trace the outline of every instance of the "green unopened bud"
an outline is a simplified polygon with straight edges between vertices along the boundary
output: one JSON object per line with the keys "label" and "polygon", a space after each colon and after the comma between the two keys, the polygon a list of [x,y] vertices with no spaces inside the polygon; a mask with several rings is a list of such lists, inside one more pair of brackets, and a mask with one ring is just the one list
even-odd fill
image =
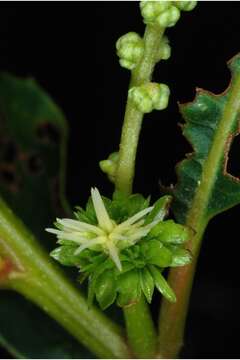
{"label": "green unopened bud", "polygon": [[174,6],[171,5],[171,6],[158,16],[157,15],[156,21],[159,25],[160,26],[164,28],[174,26],[179,19],[180,17],[180,12],[178,8]]}
{"label": "green unopened bud", "polygon": [[180,12],[178,8],[179,7],[173,6],[171,1],[141,1],[140,6],[141,12],[144,19],[144,23],[147,24],[157,24],[161,27],[165,28],[174,26],[180,17]]}
{"label": "green unopened bud", "polygon": [[166,60],[170,58],[171,54],[171,48],[169,44],[169,41],[167,37],[168,36],[164,36],[161,41],[161,42],[158,55],[158,61],[161,60]]}
{"label": "green unopened bud", "polygon": [[108,159],[100,161],[99,164],[100,167],[103,172],[106,173],[110,181],[114,183],[115,179],[116,169],[117,169],[119,156],[118,152],[115,152],[109,155]]}
{"label": "green unopened bud", "polygon": [[174,1],[173,3],[177,8],[178,6],[179,10],[185,11],[189,11],[193,10],[196,6],[197,5],[197,1]]}
{"label": "green unopened bud", "polygon": [[117,54],[118,55],[120,59],[119,60],[121,66],[130,70],[134,69],[141,59],[142,56],[144,51],[144,43],[143,39],[136,33],[134,32],[130,32],[126,34],[119,38],[116,44]]}
{"label": "green unopened bud", "polygon": [[150,1],[146,0],[148,1],[141,1],[140,4],[141,13],[143,17],[145,25],[146,24],[153,24],[158,16],[169,8],[171,4],[171,2],[165,1]]}
{"label": "green unopened bud", "polygon": [[129,97],[134,103],[138,110],[144,113],[149,113],[153,110],[162,110],[166,108],[168,104],[169,94],[170,92],[168,86],[164,84],[150,83],[136,87],[132,87],[129,91]]}

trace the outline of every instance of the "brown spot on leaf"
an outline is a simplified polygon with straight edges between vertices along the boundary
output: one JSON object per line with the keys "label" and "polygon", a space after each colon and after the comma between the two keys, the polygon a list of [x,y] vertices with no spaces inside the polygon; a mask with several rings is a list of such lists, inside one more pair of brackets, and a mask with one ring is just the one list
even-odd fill
{"label": "brown spot on leaf", "polygon": [[44,167],[43,162],[41,158],[38,154],[32,154],[34,155],[30,155],[27,161],[28,167],[28,169],[31,174],[38,175],[42,172]]}
{"label": "brown spot on leaf", "polygon": [[11,164],[3,163],[1,164],[0,165],[0,178],[1,180],[4,184],[10,191],[15,193],[19,191],[19,180],[17,174],[16,176],[15,166]]}
{"label": "brown spot on leaf", "polygon": [[52,143],[57,145],[60,141],[60,135],[59,131],[55,126],[48,122],[44,122],[37,127],[37,131],[36,132],[38,139],[42,142],[46,144]]}
{"label": "brown spot on leaf", "polygon": [[0,282],[2,282],[8,278],[10,273],[15,269],[15,267],[11,261],[9,260],[11,259],[4,259],[0,258]]}

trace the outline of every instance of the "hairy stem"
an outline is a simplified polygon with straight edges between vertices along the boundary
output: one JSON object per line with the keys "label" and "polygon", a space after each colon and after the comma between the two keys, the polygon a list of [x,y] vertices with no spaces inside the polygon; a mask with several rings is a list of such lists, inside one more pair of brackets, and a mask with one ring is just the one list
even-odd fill
{"label": "hairy stem", "polygon": [[[143,113],[137,110],[132,101],[128,97],[125,114],[120,145],[118,167],[115,180],[116,189],[127,194],[131,194],[134,175],[136,154],[143,116]],[[128,339],[135,355],[141,358],[151,358],[156,348],[156,334],[150,312],[148,306],[142,298],[139,303],[132,305],[124,310],[124,314],[127,328]],[[147,83],[151,80],[159,49],[164,30],[157,26],[147,25],[144,36],[144,53],[140,63],[132,72],[132,74],[129,88]]]}
{"label": "hairy stem", "polygon": [[[132,101],[128,98],[127,102],[123,126],[119,152],[119,160],[115,184],[117,189],[129,195],[132,191],[132,187],[134,175],[136,154],[138,143],[143,117],[143,113],[137,110]],[[145,50],[141,61],[137,67],[132,72],[132,74],[129,88],[141,85],[150,81],[151,79],[160,45],[163,32],[163,30],[157,26],[153,26],[147,25],[144,36]]]}
{"label": "hairy stem", "polygon": [[169,283],[175,292],[177,297],[177,302],[174,304],[170,304],[165,300],[163,300],[160,314],[159,333],[159,357],[164,358],[175,358],[178,354],[183,343],[184,331],[190,295],[199,252],[203,235],[210,218],[206,216],[210,197],[213,190],[217,175],[217,170],[221,163],[224,150],[230,134],[236,123],[238,117],[240,106],[240,77],[239,73],[234,78],[231,87],[230,95],[225,104],[223,113],[220,122],[216,131],[215,137],[208,155],[203,165],[201,180],[198,188],[193,199],[192,205],[186,217],[186,225],[195,230],[195,236],[186,246],[191,252],[193,256],[193,262],[185,267],[172,269],[169,275]]}
{"label": "hairy stem", "polygon": [[2,262],[5,261],[9,264],[0,279],[0,285],[4,288],[13,289],[22,294],[36,304],[57,321],[84,345],[101,358],[126,358],[130,357],[128,350],[120,329],[99,311],[94,308],[89,309],[83,296],[74,287],[40,247],[35,239],[32,235],[0,198],[0,251]]}

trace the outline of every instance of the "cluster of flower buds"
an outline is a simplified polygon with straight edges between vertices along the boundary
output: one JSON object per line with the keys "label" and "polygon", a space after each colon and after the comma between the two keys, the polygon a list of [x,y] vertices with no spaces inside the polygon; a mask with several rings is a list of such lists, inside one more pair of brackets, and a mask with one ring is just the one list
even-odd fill
{"label": "cluster of flower buds", "polygon": [[115,153],[110,154],[108,158],[108,159],[100,161],[99,164],[100,167],[103,172],[106,173],[110,181],[114,183],[115,181],[115,176],[118,164],[119,154],[118,152],[113,152]]}
{"label": "cluster of flower buds", "polygon": [[141,1],[140,6],[141,11],[145,24],[159,25],[160,27],[165,28],[174,26],[179,19],[181,10],[186,11],[191,11],[196,5],[197,1],[151,1],[147,0],[145,1]]}
{"label": "cluster of flower buds", "polygon": [[182,1],[178,0],[180,1],[172,1],[173,4],[181,10],[184,11],[189,11],[193,10],[196,6],[197,5],[197,1],[185,1],[187,0]]}
{"label": "cluster of flower buds", "polygon": [[168,60],[170,58],[171,54],[171,48],[169,44],[169,41],[167,36],[163,36],[163,39],[162,37],[161,42],[158,54],[157,61],[164,60]]}
{"label": "cluster of flower buds", "polygon": [[173,5],[171,1],[150,1],[146,0],[148,1],[141,1],[140,6],[141,11],[144,21],[145,24],[157,24],[161,27],[163,28],[170,27],[174,26],[179,19],[180,17],[180,11],[177,7]]}
{"label": "cluster of flower buds", "polygon": [[134,104],[137,109],[143,113],[149,113],[153,110],[162,110],[166,108],[168,104],[168,102],[170,91],[167,85],[163,84],[154,83],[150,83],[144,84],[136,87],[132,87],[129,91],[129,98]]}
{"label": "cluster of flower buds", "polygon": [[126,34],[119,38],[116,44],[117,54],[118,55],[120,59],[119,61],[121,66],[125,68],[130,70],[134,69],[141,59],[142,56],[144,51],[144,43],[143,39],[136,33],[134,32],[130,32]]}

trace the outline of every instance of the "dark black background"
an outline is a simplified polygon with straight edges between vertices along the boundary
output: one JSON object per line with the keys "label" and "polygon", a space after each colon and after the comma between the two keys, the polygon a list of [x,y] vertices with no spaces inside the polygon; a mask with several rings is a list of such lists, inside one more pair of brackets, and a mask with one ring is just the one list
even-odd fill
{"label": "dark black background", "polygon": [[[96,186],[106,195],[111,195],[112,187],[98,168],[98,161],[107,157],[109,153],[117,149],[127,92],[129,72],[118,65],[118,60],[115,54],[115,42],[120,36],[129,31],[137,31],[142,33],[144,29],[137,2],[39,2],[33,3],[22,2],[18,3],[0,3],[0,69],[22,76],[33,76],[43,86],[65,113],[70,127],[70,138],[68,152],[67,194],[72,205],[84,204],[89,194],[90,186]],[[177,101],[184,102],[193,100],[196,86],[218,93],[222,92],[228,85],[231,76],[225,62],[240,51],[240,2],[205,2],[201,1],[193,12],[184,13],[176,26],[168,30],[172,49],[171,59],[158,65],[154,74],[154,80],[168,84],[171,89],[171,98],[168,110],[148,114],[144,120],[138,155],[134,190],[145,195],[152,194],[153,200],[159,196],[159,179],[166,185],[176,181],[174,166],[191,149],[183,137],[177,124],[182,121],[177,106]],[[236,207],[212,220],[206,232],[195,280],[187,325],[185,346],[181,356],[195,358],[240,358],[239,346],[240,318],[239,244],[240,240],[239,228],[240,208]],[[240,144],[236,143],[230,155],[229,168],[234,175],[240,175]],[[8,356],[2,351],[2,357]]]}

